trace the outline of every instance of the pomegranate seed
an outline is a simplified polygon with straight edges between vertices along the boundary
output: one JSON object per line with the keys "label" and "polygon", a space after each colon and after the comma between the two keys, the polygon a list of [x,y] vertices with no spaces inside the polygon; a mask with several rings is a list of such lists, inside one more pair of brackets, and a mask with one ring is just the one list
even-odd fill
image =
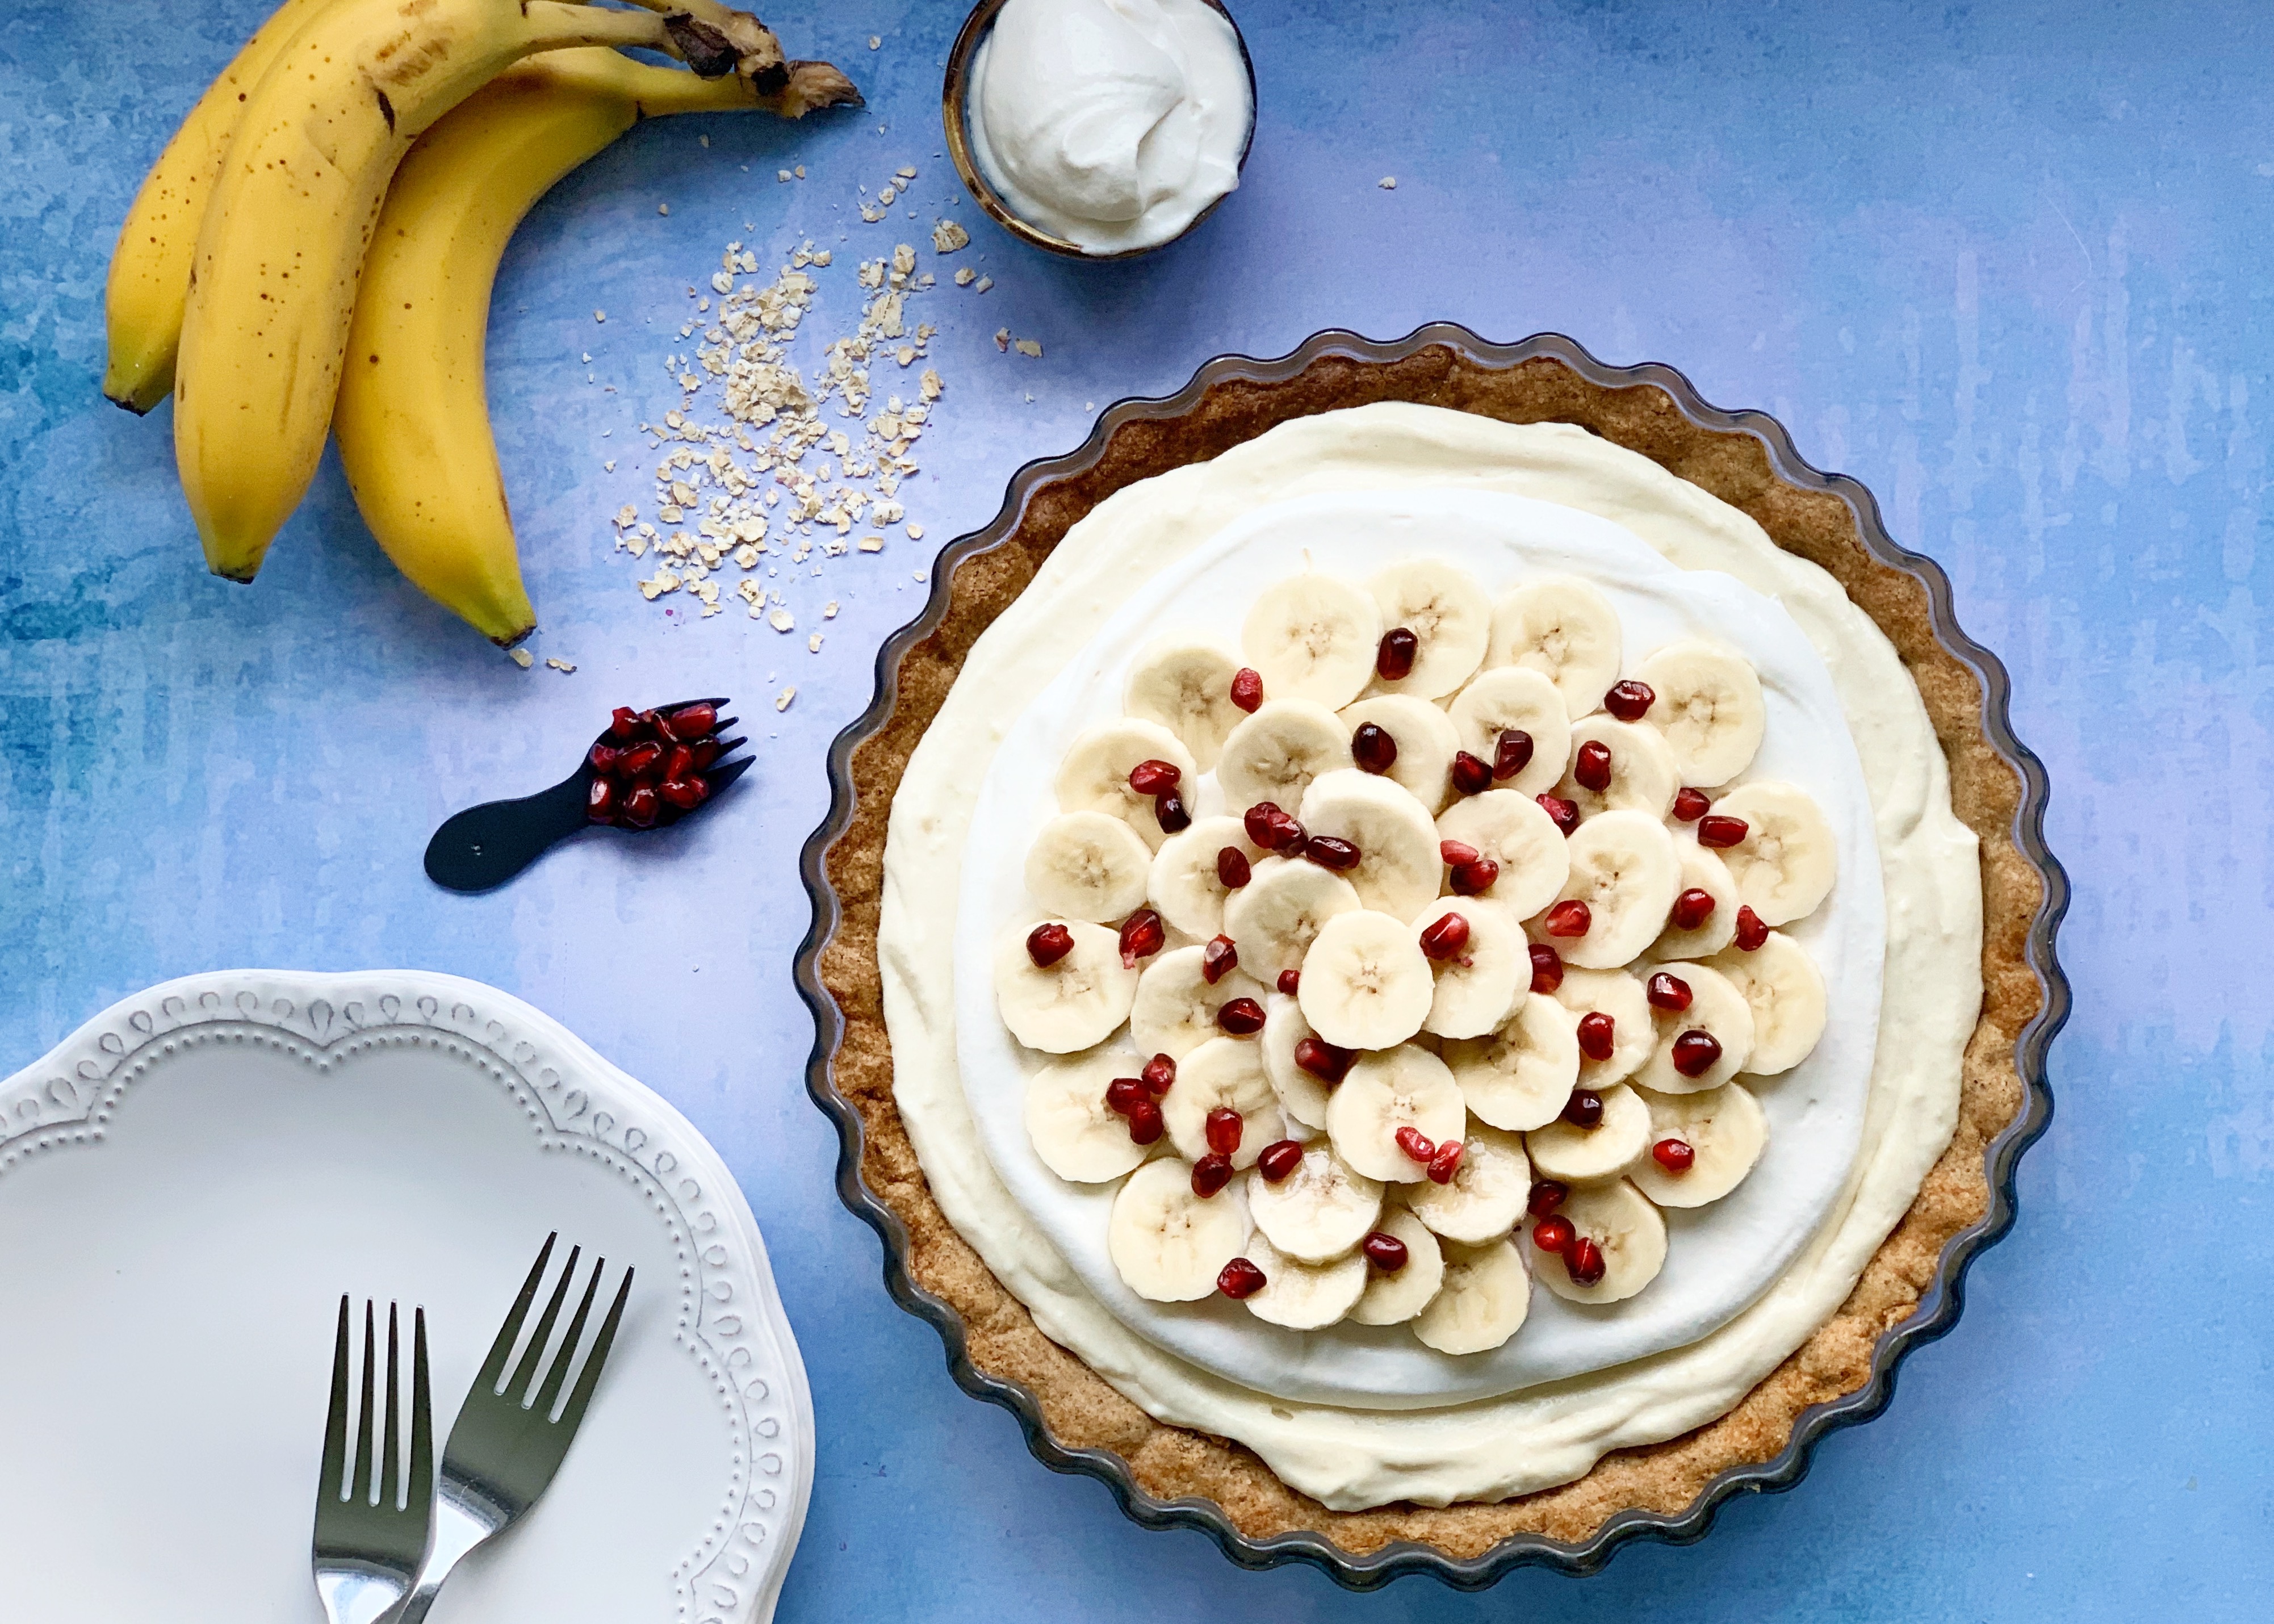
{"label": "pomegranate seed", "polygon": [[1361,1243],[1361,1251],[1372,1264],[1384,1273],[1394,1274],[1403,1269],[1409,1262],[1409,1252],[1405,1244],[1394,1236],[1377,1230],[1368,1234]]}
{"label": "pomegranate seed", "polygon": [[1477,847],[1464,842],[1448,839],[1440,841],[1439,850],[1442,861],[1449,868],[1456,868],[1478,861],[1482,855]]}
{"label": "pomegranate seed", "polygon": [[1419,636],[1409,628],[1399,627],[1391,628],[1383,634],[1378,647],[1376,666],[1378,674],[1384,681],[1399,681],[1411,675],[1419,650]]}
{"label": "pomegranate seed", "polygon": [[1573,1282],[1584,1288],[1594,1286],[1602,1280],[1606,1272],[1606,1265],[1598,1244],[1584,1235],[1574,1239],[1565,1255],[1566,1267]]}
{"label": "pomegranate seed", "polygon": [[1204,947],[1201,963],[1201,973],[1205,982],[1212,986],[1238,966],[1238,951],[1232,938],[1220,934],[1210,940]]}
{"label": "pomegranate seed", "polygon": [[1449,1184],[1455,1177],[1465,1147],[1460,1140],[1448,1140],[1440,1144],[1428,1163],[1427,1171],[1429,1180],[1442,1185]]}
{"label": "pomegranate seed", "polygon": [[1671,922],[1681,930],[1694,930],[1701,927],[1715,910],[1716,901],[1711,893],[1701,888],[1690,888],[1679,892],[1670,912]]}
{"label": "pomegranate seed", "polygon": [[1532,1237],[1534,1245],[1540,1251],[1552,1253],[1560,1253],[1570,1246],[1577,1233],[1570,1221],[1559,1216],[1542,1217],[1534,1227]]}
{"label": "pomegranate seed", "polygon": [[1544,792],[1535,798],[1538,803],[1549,816],[1562,834],[1568,838],[1577,827],[1579,821],[1578,808],[1576,803]]}
{"label": "pomegranate seed", "polygon": [[587,816],[591,822],[607,823],[615,812],[616,787],[608,778],[596,777],[588,787]]}
{"label": "pomegranate seed", "polygon": [[1599,1063],[1609,1060],[1615,1045],[1615,1019],[1605,1011],[1593,1011],[1583,1016],[1577,1023],[1577,1041],[1582,1053],[1586,1058]]}
{"label": "pomegranate seed", "polygon": [[1419,943],[1426,957],[1441,961],[1456,958],[1466,945],[1472,933],[1467,918],[1457,913],[1443,914],[1421,932]]}
{"label": "pomegranate seed", "polygon": [[1212,1197],[1224,1188],[1231,1177],[1232,1169],[1228,1156],[1212,1153],[1202,1156],[1194,1165],[1191,1177],[1191,1185],[1195,1194],[1204,1199]]}
{"label": "pomegranate seed", "polygon": [[1262,1030],[1267,1021],[1266,1012],[1259,1003],[1252,997],[1239,997],[1230,1001],[1218,1009],[1216,1020],[1222,1030],[1234,1036],[1250,1036]]}
{"label": "pomegranate seed", "polygon": [[1569,1186],[1558,1181],[1539,1180],[1532,1184],[1527,1199],[1527,1209],[1534,1217],[1544,1217],[1555,1212],[1570,1195]]}
{"label": "pomegranate seed", "polygon": [[1232,703],[1245,712],[1253,713],[1260,707],[1263,698],[1263,685],[1261,674],[1253,669],[1243,667],[1236,672],[1230,683],[1229,695]]}
{"label": "pomegranate seed", "polygon": [[1340,1083],[1356,1059],[1356,1051],[1329,1044],[1314,1036],[1299,1040],[1295,1048],[1294,1057],[1299,1068],[1329,1084]]}
{"label": "pomegranate seed", "polygon": [[1386,773],[1397,761],[1397,747],[1394,738],[1376,723],[1361,723],[1352,734],[1352,748],[1354,763],[1362,770],[1376,775]]}
{"label": "pomegranate seed", "polygon": [[1492,770],[1482,759],[1467,751],[1457,751],[1450,771],[1450,779],[1455,789],[1464,796],[1475,795],[1489,788],[1492,782]]}
{"label": "pomegranate seed", "polygon": [[1655,691],[1640,680],[1629,679],[1615,683],[1604,696],[1604,706],[1615,718],[1626,722],[1634,722],[1645,715],[1655,701]]}
{"label": "pomegranate seed", "polygon": [[606,774],[616,771],[624,752],[621,748],[601,742],[596,742],[588,754],[588,760],[597,773]]}
{"label": "pomegranate seed", "polygon": [[1276,981],[1276,990],[1284,996],[1297,996],[1299,988],[1299,971],[1290,969],[1279,973]]}
{"label": "pomegranate seed", "polygon": [[629,707],[618,706],[614,710],[608,733],[617,740],[629,741],[638,738],[642,731],[638,717]]}
{"label": "pomegranate seed", "polygon": [[1126,1115],[1136,1104],[1151,1102],[1151,1097],[1141,1080],[1136,1078],[1118,1078],[1111,1082],[1104,1096],[1106,1104],[1118,1114]]}
{"label": "pomegranate seed", "polygon": [[684,778],[694,769],[694,756],[692,749],[683,744],[675,744],[670,748],[661,776],[666,781]]}
{"label": "pomegranate seed", "polygon": [[1176,788],[1181,778],[1181,771],[1175,764],[1156,758],[1149,758],[1138,763],[1128,774],[1128,783],[1133,792],[1142,796],[1157,796]]}
{"label": "pomegranate seed", "polygon": [[1583,1130],[1591,1132],[1600,1125],[1604,1109],[1600,1095],[1593,1090],[1579,1088],[1573,1090],[1560,1115],[1562,1120]]}
{"label": "pomegranate seed", "polygon": [[1745,951],[1757,951],[1768,937],[1770,930],[1748,905],[1740,907],[1737,918],[1735,938],[1737,947]]}
{"label": "pomegranate seed", "polygon": [[1181,796],[1173,791],[1162,793],[1155,798],[1155,814],[1156,821],[1164,832],[1173,834],[1180,832],[1190,826],[1193,820]]}
{"label": "pomegranate seed", "polygon": [[1139,959],[1151,956],[1160,951],[1165,941],[1165,931],[1159,915],[1150,908],[1140,908],[1125,921],[1118,934],[1118,947],[1125,967],[1134,968]]}
{"label": "pomegranate seed", "polygon": [[1592,792],[1601,793],[1608,788],[1612,777],[1612,755],[1608,746],[1598,740],[1582,743],[1577,753],[1572,771],[1574,780],[1583,787]]}
{"label": "pomegranate seed", "polygon": [[1742,843],[1749,833],[1749,826],[1743,820],[1725,815],[1708,814],[1698,823],[1698,839],[1701,845],[1713,848],[1728,848]]}
{"label": "pomegranate seed", "polygon": [[1238,1152],[1244,1134],[1244,1121],[1239,1112],[1228,1107],[1218,1107],[1209,1111],[1205,1119],[1205,1139],[1211,1152],[1228,1157]]}
{"label": "pomegranate seed", "polygon": [[1683,786],[1677,791],[1673,808],[1673,815],[1678,822],[1692,823],[1703,816],[1710,808],[1711,801],[1703,792],[1692,787]]}
{"label": "pomegranate seed", "polygon": [[1529,764],[1534,751],[1533,741],[1527,732],[1517,728],[1499,732],[1495,743],[1492,775],[1495,780],[1506,780],[1517,775]]}
{"label": "pomegranate seed", "polygon": [[707,783],[698,776],[682,778],[666,778],[659,787],[658,793],[663,800],[680,810],[691,810],[706,798],[709,791]]}
{"label": "pomegranate seed", "polygon": [[1153,1095],[1163,1095],[1174,1083],[1177,1069],[1175,1060],[1164,1054],[1156,1054],[1140,1071],[1140,1079]]}
{"label": "pomegranate seed", "polygon": [[[1245,1299],[1262,1289],[1268,1280],[1258,1266],[1246,1257],[1238,1257],[1227,1263],[1220,1272],[1217,1280],[1217,1288],[1226,1297],[1238,1300]],[[1198,1175],[1196,1170],[1195,1182],[1197,1185]]]}
{"label": "pomegranate seed", "polygon": [[1546,944],[1533,944],[1529,945],[1529,954],[1532,968],[1531,989],[1532,992],[1551,995],[1560,988],[1563,979],[1563,966],[1560,955],[1553,946]]}
{"label": "pomegranate seed", "polygon": [[622,775],[634,779],[652,778],[662,764],[666,756],[663,746],[651,741],[633,746],[623,754],[618,764],[618,770]]}
{"label": "pomegranate seed", "polygon": [[1695,1150],[1690,1144],[1676,1139],[1667,1139],[1658,1142],[1653,1147],[1652,1156],[1668,1173],[1679,1174],[1688,1171],[1694,1164]]}
{"label": "pomegranate seed", "polygon": [[1398,1148],[1411,1160],[1426,1167],[1436,1153],[1436,1145],[1412,1124],[1398,1127],[1394,1137]]}
{"label": "pomegranate seed", "polygon": [[1294,1172],[1303,1158],[1303,1145],[1292,1139],[1282,1139],[1266,1147],[1260,1155],[1257,1165],[1267,1183],[1276,1184],[1282,1182]]}
{"label": "pomegranate seed", "polygon": [[1355,868],[1361,860],[1361,853],[1355,845],[1342,838],[1326,836],[1310,836],[1305,841],[1302,854],[1314,863],[1335,871],[1344,871]]}
{"label": "pomegranate seed", "polygon": [[1710,1071],[1722,1056],[1722,1046],[1711,1034],[1700,1029],[1693,1029],[1678,1035],[1672,1047],[1672,1063],[1675,1070],[1686,1078],[1697,1078]]}
{"label": "pomegranate seed", "polygon": [[1306,837],[1302,824],[1274,803],[1266,801],[1249,808],[1244,816],[1244,825],[1252,842],[1268,851],[1281,851],[1301,846]]}
{"label": "pomegranate seed", "polygon": [[1252,880],[1252,867],[1248,859],[1238,847],[1227,846],[1220,849],[1216,861],[1216,872],[1219,882],[1226,890],[1241,889]]}
{"label": "pomegranate seed", "polygon": [[1148,1100],[1140,1101],[1131,1107],[1126,1115],[1129,1135],[1133,1142],[1141,1146],[1150,1145],[1159,1140],[1164,1130],[1164,1118],[1159,1104]]}
{"label": "pomegranate seed", "polygon": [[1585,936],[1592,926],[1592,911],[1584,900],[1572,898],[1559,902],[1547,910],[1546,929],[1548,935],[1563,938]]}
{"label": "pomegranate seed", "polygon": [[1070,929],[1065,923],[1048,922],[1036,926],[1028,936],[1026,944],[1030,960],[1039,968],[1046,968],[1065,957],[1073,948],[1074,941]]}
{"label": "pomegranate seed", "polygon": [[669,734],[664,718],[659,711],[653,710],[641,711],[636,718],[645,737],[664,741],[669,740]]}
{"label": "pomegranate seed", "polygon": [[634,827],[644,828],[652,826],[659,809],[657,793],[652,786],[644,784],[634,785],[624,796],[622,812],[624,820]]}
{"label": "pomegranate seed", "polygon": [[1688,1010],[1693,1000],[1692,989],[1685,981],[1668,973],[1661,972],[1651,975],[1646,984],[1646,1000],[1654,1008],[1676,1013]]}
{"label": "pomegranate seed", "polygon": [[697,741],[691,748],[692,764],[697,770],[707,769],[722,753],[719,741],[714,736]]}
{"label": "pomegranate seed", "polygon": [[683,741],[693,741],[710,733],[715,729],[718,720],[718,712],[714,705],[705,703],[682,708],[670,718],[671,729],[674,737]]}
{"label": "pomegranate seed", "polygon": [[1489,889],[1496,882],[1501,866],[1491,859],[1480,859],[1476,861],[1455,867],[1449,876],[1450,888],[1457,896],[1476,896]]}

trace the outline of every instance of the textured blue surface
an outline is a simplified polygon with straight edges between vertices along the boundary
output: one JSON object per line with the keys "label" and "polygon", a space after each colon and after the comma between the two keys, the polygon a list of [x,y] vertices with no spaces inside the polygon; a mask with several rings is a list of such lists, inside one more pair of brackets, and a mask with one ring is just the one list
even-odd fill
{"label": "textured blue surface", "polygon": [[[794,638],[734,613],[691,628],[639,601],[604,516],[642,491],[629,425],[675,402],[661,368],[685,298],[730,237],[773,253],[806,234],[866,255],[920,231],[956,190],[939,151],[936,86],[957,7],[866,0],[769,12],[791,49],[847,65],[871,106],[794,131],[750,118],[642,128],[543,203],[508,257],[492,330],[492,389],[547,653],[581,670],[519,672],[400,582],[364,532],[332,463],[251,590],[207,577],[175,489],[165,416],[139,423],[99,401],[101,275],[131,189],[192,99],[257,19],[258,0],[12,0],[0,69],[0,1071],[27,1061],[117,996],[205,966],[412,965],[483,978],[536,1002],[684,1107],[742,1176],[811,1366],[824,1445],[812,1513],[782,1616],[1754,1619],[2262,1618],[2274,1583],[2274,1095],[2267,1068],[2274,571],[2263,425],[2273,417],[2274,14],[2251,4],[1356,4],[1243,0],[1262,114],[1246,186],[1193,239],[1123,267],[1047,263],[957,207],[994,289],[929,296],[949,396],[907,500],[928,536],[802,584]],[[1415,1580],[1353,1598],[1308,1570],[1240,1574],[1198,1535],[1141,1532],[1094,1483],[1050,1476],[1028,1456],[1012,1417],[953,1389],[936,1336],[884,1297],[876,1243],[830,1190],[834,1139],[801,1087],[810,1030],[788,975],[805,915],[794,858],[825,809],[824,745],[867,701],[875,645],[919,606],[918,553],[986,520],[1018,463],[1078,444],[1096,403],[1174,389],[1212,352],[1279,353],[1328,324],[1387,336],[1443,317],[1502,339],[1560,328],[1609,360],[1673,363],[1717,403],[1773,411],[1812,462],[1869,484],[1896,536],[1950,569],[1962,621],[2012,669],[2016,728],[2051,769],[2051,838],[2077,888],[2063,944],[2077,1012],[2052,1053],[2057,1118],[2022,1168],[2020,1227],[1977,1266],[1959,1328],[1909,1362],[1890,1414],[1828,1441],[1797,1492],[1733,1506],[1702,1546],[1631,1549],[1585,1583],[1526,1572],[1474,1598]],[[714,690],[760,718],[761,766],[732,807],[674,837],[578,843],[492,898],[442,896],[418,871],[426,832],[466,800],[551,782],[612,703]],[[863,227],[852,199],[914,162],[917,219]],[[844,603],[817,656],[802,643],[824,595]],[[840,264],[816,320],[842,321],[853,292]],[[1044,342],[1040,361],[997,352],[1000,325]]]}

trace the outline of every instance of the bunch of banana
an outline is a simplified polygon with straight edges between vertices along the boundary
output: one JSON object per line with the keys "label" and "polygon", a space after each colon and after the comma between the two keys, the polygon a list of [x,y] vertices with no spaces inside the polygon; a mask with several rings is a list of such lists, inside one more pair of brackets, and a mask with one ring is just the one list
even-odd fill
{"label": "bunch of banana", "polygon": [[[611,10],[566,0],[287,0],[195,108],[142,188],[124,225],[109,276],[108,396],[139,412],[172,387],[177,466],[211,569],[247,582],[312,479],[334,413],[357,500],[386,550],[417,583],[502,644],[531,629],[485,406],[481,354],[491,284],[510,230],[543,191],[645,115],[751,108],[789,117],[860,98],[828,64],[786,62],[772,33],[716,0],[637,0],[647,11]],[[644,66],[616,53],[638,46],[678,56],[695,71]],[[347,389],[341,376],[349,354],[361,360]]]}

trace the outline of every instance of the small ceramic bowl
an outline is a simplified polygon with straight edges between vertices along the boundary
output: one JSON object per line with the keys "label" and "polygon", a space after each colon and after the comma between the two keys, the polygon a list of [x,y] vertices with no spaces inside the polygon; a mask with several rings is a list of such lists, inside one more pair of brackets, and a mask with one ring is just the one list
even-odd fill
{"label": "small ceramic bowl", "polygon": [[[949,53],[943,86],[943,119],[949,154],[962,181],[984,212],[1019,239],[1048,252],[1079,259],[1102,261],[1133,259],[1181,239],[1209,217],[1224,200],[1221,196],[1198,213],[1182,230],[1160,244],[1109,252],[1094,252],[1020,218],[980,169],[973,148],[968,123],[971,67],[978,49],[1007,0],[979,0],[966,19]],[[1230,24],[1247,79],[1251,117],[1237,167],[1242,173],[1254,139],[1256,100],[1254,64],[1236,20],[1221,0],[1201,0]]]}

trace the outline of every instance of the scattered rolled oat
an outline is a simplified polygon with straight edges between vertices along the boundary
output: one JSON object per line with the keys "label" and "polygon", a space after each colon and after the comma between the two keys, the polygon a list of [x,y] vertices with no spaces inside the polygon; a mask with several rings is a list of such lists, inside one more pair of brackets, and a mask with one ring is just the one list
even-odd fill
{"label": "scattered rolled oat", "polygon": [[869,47],[872,51],[880,49],[881,43],[881,36],[870,35],[868,43]]}
{"label": "scattered rolled oat", "polygon": [[1010,330],[1006,327],[998,329],[993,337],[999,352],[1008,352],[1011,338]]}
{"label": "scattered rolled oat", "polygon": [[953,252],[968,245],[969,239],[968,231],[955,221],[941,219],[933,227],[932,237],[936,252],[943,254]]}
{"label": "scattered rolled oat", "polygon": [[922,526],[915,523],[909,523],[906,528],[906,532],[910,540],[921,540],[924,533]]}
{"label": "scattered rolled oat", "polygon": [[1395,190],[1397,184],[1395,176],[1384,176],[1377,184],[1380,188],[1385,190]]}
{"label": "scattered rolled oat", "polygon": [[779,169],[777,173],[778,184],[787,184],[792,182],[794,178],[793,172],[787,169]]}
{"label": "scattered rolled oat", "polygon": [[667,203],[658,205],[658,212],[659,215],[667,216],[670,211]]}
{"label": "scattered rolled oat", "polygon": [[533,664],[533,658],[531,652],[523,648],[516,648],[508,650],[508,656],[517,666],[524,670],[530,669]]}
{"label": "scattered rolled oat", "polygon": [[983,275],[977,282],[975,291],[983,295],[994,285],[992,277]]}
{"label": "scattered rolled oat", "polygon": [[1040,341],[1025,339],[1016,340],[1013,347],[1020,353],[1032,358],[1040,358],[1043,353]]}
{"label": "scattered rolled oat", "polygon": [[972,267],[967,266],[956,270],[953,279],[957,286],[968,286],[975,280],[976,273]]}
{"label": "scattered rolled oat", "polygon": [[809,635],[808,645],[809,652],[819,653],[823,644],[823,634],[817,631]]}
{"label": "scattered rolled oat", "polygon": [[553,657],[548,657],[545,662],[547,666],[565,674],[574,673],[577,668],[574,663]]}
{"label": "scattered rolled oat", "polygon": [[604,311],[597,309],[592,312],[596,323],[604,323],[606,318]]}
{"label": "scattered rolled oat", "polygon": [[834,619],[838,613],[840,605],[837,600],[832,599],[825,604],[823,610],[824,619]]}
{"label": "scattered rolled oat", "polygon": [[872,553],[880,552],[884,545],[884,538],[879,535],[867,535],[861,538],[858,545],[860,552]]}
{"label": "scattered rolled oat", "polygon": [[785,608],[776,608],[770,613],[767,618],[769,625],[779,633],[787,633],[794,629],[795,622],[793,614]]}
{"label": "scattered rolled oat", "polygon": [[778,712],[786,711],[794,701],[797,689],[793,686],[785,688],[775,701],[775,708]]}

